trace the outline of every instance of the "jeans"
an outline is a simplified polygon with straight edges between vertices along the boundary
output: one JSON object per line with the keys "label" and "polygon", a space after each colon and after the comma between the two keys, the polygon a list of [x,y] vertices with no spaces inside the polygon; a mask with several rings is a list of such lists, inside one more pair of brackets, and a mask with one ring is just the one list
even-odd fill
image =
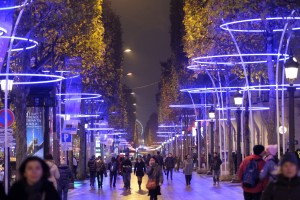
{"label": "jeans", "polygon": [[110,172],[110,185],[113,185],[115,188],[116,184],[117,172],[114,173]]}
{"label": "jeans", "polygon": [[130,173],[126,172],[128,173],[123,173],[123,177],[124,183],[126,189],[130,189],[130,183],[131,177],[131,173]]}
{"label": "jeans", "polygon": [[94,186],[96,174],[96,172],[90,172],[90,186]]}
{"label": "jeans", "polygon": [[170,177],[172,181],[173,172],[173,168],[168,168],[167,171],[167,175],[166,173],[167,177],[168,180],[169,174],[170,172]]}
{"label": "jeans", "polygon": [[103,181],[103,176],[104,174],[100,172],[97,172],[97,176],[98,186],[99,188],[102,187]]}
{"label": "jeans", "polygon": [[219,182],[220,170],[213,170],[213,179],[214,183]]}
{"label": "jeans", "polygon": [[61,185],[63,186],[58,186],[58,192],[61,198],[61,200],[67,200],[68,198],[68,191],[69,185]]}
{"label": "jeans", "polygon": [[186,185],[190,185],[192,177],[192,175],[185,175],[186,183]]}
{"label": "jeans", "polygon": [[261,198],[262,193],[261,192],[259,193],[250,193],[244,192],[244,200],[260,200]]}

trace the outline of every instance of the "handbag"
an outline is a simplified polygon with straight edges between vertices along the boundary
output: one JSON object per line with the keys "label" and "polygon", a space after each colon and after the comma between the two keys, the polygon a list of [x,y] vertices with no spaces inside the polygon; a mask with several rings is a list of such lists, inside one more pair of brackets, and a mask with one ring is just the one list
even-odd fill
{"label": "handbag", "polygon": [[148,190],[152,190],[156,189],[157,185],[156,182],[157,181],[153,179],[149,179],[146,185],[146,187]]}

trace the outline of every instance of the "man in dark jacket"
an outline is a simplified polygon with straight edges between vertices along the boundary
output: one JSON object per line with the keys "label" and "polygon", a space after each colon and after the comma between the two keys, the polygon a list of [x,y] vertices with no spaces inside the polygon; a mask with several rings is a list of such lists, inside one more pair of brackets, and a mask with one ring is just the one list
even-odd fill
{"label": "man in dark jacket", "polygon": [[67,165],[64,160],[61,165],[58,167],[60,175],[60,178],[58,184],[58,191],[60,195],[62,200],[67,200],[68,194],[69,185],[70,181],[71,180],[73,176],[72,177],[72,172],[68,165]]}
{"label": "man in dark jacket", "polygon": [[175,166],[175,160],[172,154],[173,153],[169,153],[168,157],[165,159],[165,165],[167,172],[166,171],[167,179],[168,181],[169,175],[170,173],[170,177],[172,181],[173,171],[173,170]]}
{"label": "man in dark jacket", "polygon": [[116,187],[116,181],[118,170],[119,168],[118,163],[115,157],[113,157],[112,156],[111,161],[108,165],[108,169],[110,172],[110,187]]}
{"label": "man in dark jacket", "polygon": [[90,174],[90,185],[92,189],[94,188],[94,184],[96,175],[96,167],[95,156],[93,155],[88,162],[88,166]]}
{"label": "man in dark jacket", "polygon": [[213,160],[211,162],[211,166],[213,174],[213,178],[214,184],[215,186],[217,182],[219,186],[220,167],[222,163],[222,161],[219,156],[217,152],[215,152],[214,155]]}
{"label": "man in dark jacket", "polygon": [[163,170],[163,163],[164,165],[163,157],[161,156],[159,151],[157,151],[157,154],[156,158],[158,163],[161,167]]}
{"label": "man in dark jacket", "polygon": [[264,146],[260,145],[255,145],[253,148],[254,155],[251,155],[245,158],[240,165],[238,173],[238,175],[242,183],[244,194],[244,196],[245,200],[260,200],[262,192],[265,188],[267,184],[267,180],[259,181],[257,183],[254,187],[249,187],[245,186],[243,178],[244,178],[244,174],[246,174],[248,166],[250,162],[255,161],[256,165],[258,169],[258,173],[256,179],[259,180],[259,174],[263,168],[266,162],[262,159],[265,153],[265,149]]}
{"label": "man in dark jacket", "polygon": [[130,190],[131,172],[132,174],[132,164],[128,156],[129,155],[125,155],[124,160],[122,162],[123,175],[124,187],[125,185],[125,190]]}

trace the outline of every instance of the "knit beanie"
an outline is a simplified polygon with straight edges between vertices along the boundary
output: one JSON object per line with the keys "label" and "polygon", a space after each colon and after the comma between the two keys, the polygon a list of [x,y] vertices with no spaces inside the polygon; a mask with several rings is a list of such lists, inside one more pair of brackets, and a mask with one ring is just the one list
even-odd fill
{"label": "knit beanie", "polygon": [[265,150],[264,146],[260,145],[256,145],[253,147],[253,151],[255,155],[259,155]]}
{"label": "knit beanie", "polygon": [[280,166],[284,165],[287,161],[288,162],[295,164],[298,168],[298,160],[295,154],[296,153],[288,152],[290,153],[286,153],[282,158],[280,162]]}
{"label": "knit beanie", "polygon": [[276,147],[279,147],[275,144],[276,145],[268,145],[266,148],[266,149],[272,156],[276,156],[277,152],[278,152],[278,148]]}

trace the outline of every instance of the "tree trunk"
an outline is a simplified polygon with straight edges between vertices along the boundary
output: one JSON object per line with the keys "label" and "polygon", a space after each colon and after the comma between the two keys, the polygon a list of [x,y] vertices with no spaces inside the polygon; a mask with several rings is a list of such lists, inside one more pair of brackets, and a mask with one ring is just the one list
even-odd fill
{"label": "tree trunk", "polygon": [[[87,163],[86,154],[86,147],[87,149],[86,142],[86,136],[85,129],[84,124],[85,126],[85,121],[83,117],[81,120],[81,121],[78,126],[79,130],[80,144],[79,164],[79,169],[78,178],[81,180],[85,180],[86,176],[86,167]],[[82,101],[81,104],[81,113],[85,113],[84,105],[84,101]]]}
{"label": "tree trunk", "polygon": [[[234,174],[233,165],[232,153],[233,149],[232,140],[232,132],[231,115],[231,110],[229,109],[227,111],[227,137],[228,157],[228,165],[229,175],[233,175]],[[226,107],[228,108],[230,108],[230,93],[228,89],[226,92]],[[229,73],[227,74],[225,74],[225,83],[226,87],[228,87],[230,83],[229,80]],[[225,143],[224,145],[226,145]]]}
{"label": "tree trunk", "polygon": [[14,88],[15,96],[16,94],[15,103],[15,112],[14,112],[16,123],[16,136],[15,134],[16,140],[16,168],[18,169],[20,166],[22,162],[27,155],[27,147],[26,140],[27,142],[26,129],[26,115],[27,111],[26,104],[27,97],[29,93],[29,88],[25,86],[18,86]]}
{"label": "tree trunk", "polygon": [[[271,144],[275,144],[277,143],[276,126],[276,95],[275,88],[271,86],[269,94],[269,105],[270,109],[266,118],[263,117],[266,122],[265,124],[266,124],[268,135],[268,143]],[[269,84],[271,85],[275,85],[275,75],[274,64],[272,60],[272,56],[268,56],[267,59],[268,74]],[[273,53],[273,34],[270,30],[267,34],[267,53]]]}

